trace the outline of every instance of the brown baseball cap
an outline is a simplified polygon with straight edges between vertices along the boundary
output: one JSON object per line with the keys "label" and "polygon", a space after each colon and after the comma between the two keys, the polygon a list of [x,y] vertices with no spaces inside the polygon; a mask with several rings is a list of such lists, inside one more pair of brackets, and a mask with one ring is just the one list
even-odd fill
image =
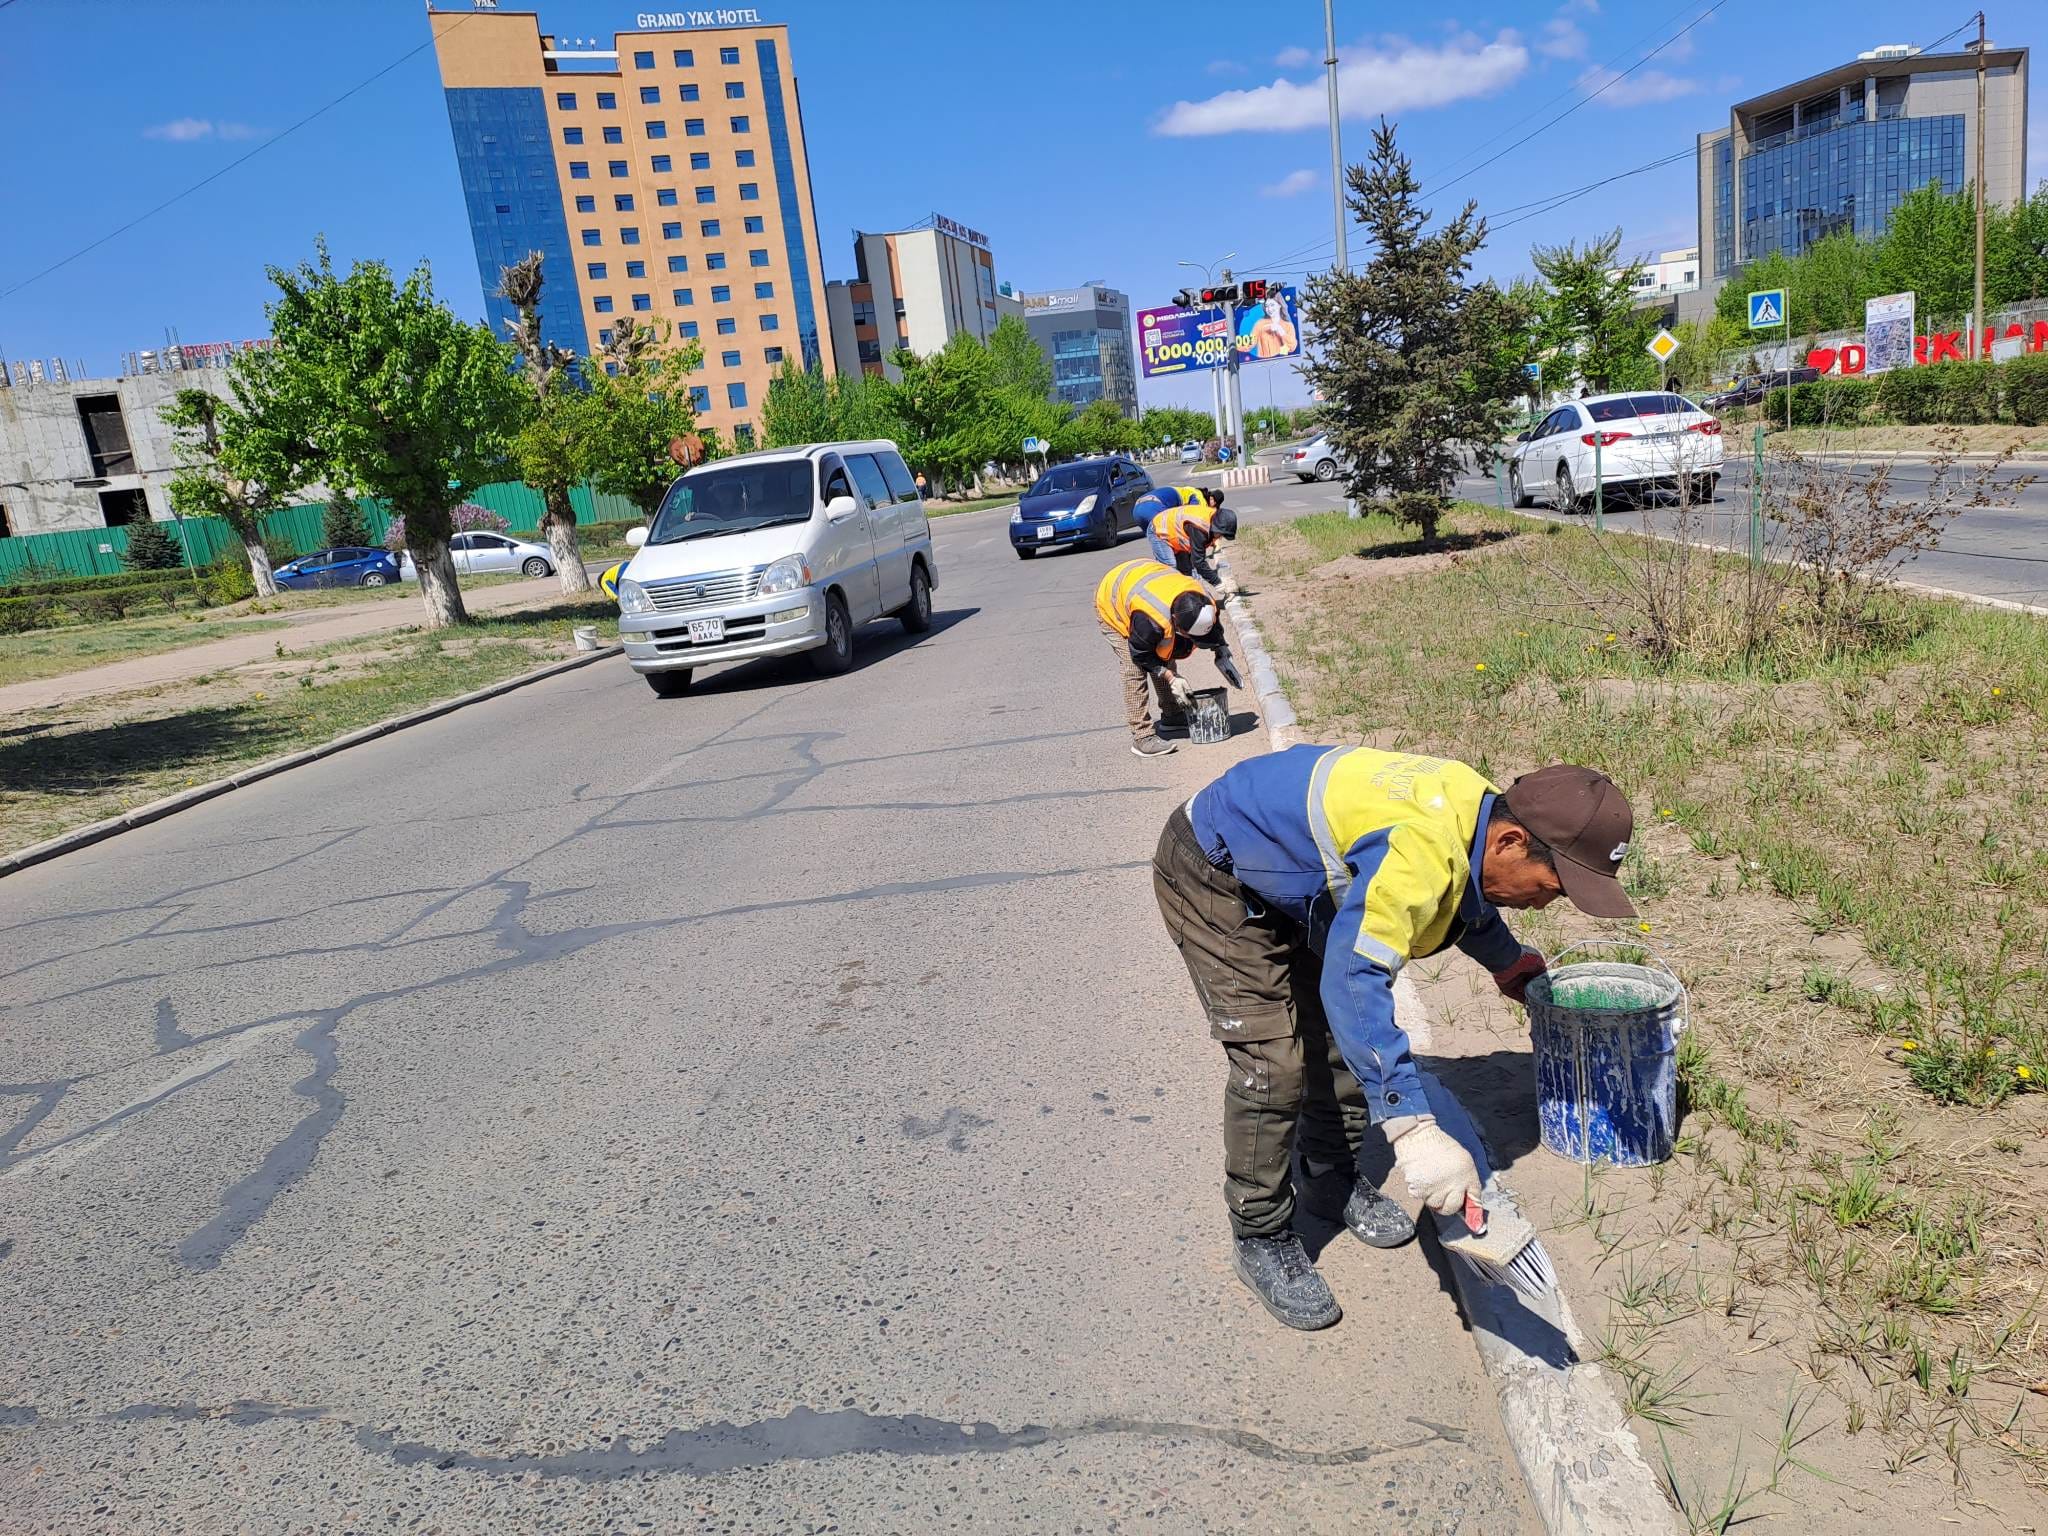
{"label": "brown baseball cap", "polygon": [[1534,835],[1550,847],[1565,895],[1585,914],[1603,918],[1628,918],[1637,914],[1616,876],[1628,849],[1634,818],[1628,799],[1608,777],[1590,768],[1557,763],[1517,778],[1503,797],[1510,812]]}

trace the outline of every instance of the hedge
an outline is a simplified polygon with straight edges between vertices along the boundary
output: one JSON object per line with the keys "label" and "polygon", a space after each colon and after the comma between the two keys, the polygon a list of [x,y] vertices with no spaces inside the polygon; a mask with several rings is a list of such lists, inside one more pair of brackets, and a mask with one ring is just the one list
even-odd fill
{"label": "hedge", "polygon": [[[1962,361],[1898,369],[1874,376],[1829,377],[1792,387],[1791,419],[1793,426],[1842,428],[1863,425],[1973,425],[2007,423],[2030,427],[2048,425],[2048,354],[2029,354],[2005,363]],[[1786,421],[1786,392],[1782,388],[1769,391],[1759,415],[1766,424],[1775,426]]]}
{"label": "hedge", "polygon": [[180,582],[191,583],[193,573],[182,566],[170,570],[131,571],[113,575],[62,577],[0,585],[0,595],[13,598],[41,595],[53,595],[89,589],[97,591],[115,588],[139,587]]}

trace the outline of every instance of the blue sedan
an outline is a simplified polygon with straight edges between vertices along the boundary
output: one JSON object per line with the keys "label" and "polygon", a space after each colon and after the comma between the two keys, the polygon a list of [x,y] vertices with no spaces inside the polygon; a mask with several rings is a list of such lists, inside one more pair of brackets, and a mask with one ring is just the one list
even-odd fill
{"label": "blue sedan", "polygon": [[1112,548],[1125,530],[1136,529],[1135,502],[1154,486],[1148,474],[1130,459],[1105,457],[1074,461],[1049,468],[1022,496],[1008,523],[1010,540],[1019,558],[1032,558],[1039,550],[1079,544]]}
{"label": "blue sedan", "polygon": [[273,573],[278,586],[291,590],[315,590],[348,587],[376,588],[399,581],[399,569],[392,556],[384,550],[359,547],[337,547],[314,552],[277,567]]}

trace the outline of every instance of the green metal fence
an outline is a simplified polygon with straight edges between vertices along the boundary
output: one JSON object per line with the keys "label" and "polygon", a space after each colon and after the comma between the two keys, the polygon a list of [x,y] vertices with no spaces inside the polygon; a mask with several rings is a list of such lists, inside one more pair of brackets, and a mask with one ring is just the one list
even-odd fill
{"label": "green metal fence", "polygon": [[[15,580],[32,571],[39,575],[110,575],[120,573],[128,538],[126,526],[0,538],[0,583]],[[515,533],[537,531],[544,509],[540,494],[522,482],[508,482],[481,487],[467,499],[505,517]],[[325,505],[316,503],[291,506],[268,515],[263,522],[265,537],[297,554],[321,548]],[[192,565],[204,566],[225,550],[239,548],[239,540],[226,523],[214,518],[187,518],[162,525],[182,544]],[[639,511],[627,498],[598,492],[586,485],[572,488],[571,501],[580,523],[637,520]],[[391,519],[384,502],[366,497],[360,503],[373,541],[382,541]]]}

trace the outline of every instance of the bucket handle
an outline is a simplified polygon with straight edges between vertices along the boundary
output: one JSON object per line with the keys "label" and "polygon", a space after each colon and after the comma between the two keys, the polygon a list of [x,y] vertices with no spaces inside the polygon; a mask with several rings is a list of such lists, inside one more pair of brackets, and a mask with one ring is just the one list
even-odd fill
{"label": "bucket handle", "polygon": [[1601,948],[1628,949],[1644,956],[1673,983],[1677,993],[1677,1015],[1673,1028],[1673,1036],[1683,1033],[1689,1022],[1689,994],[1683,982],[1665,959],[1648,945],[1629,941],[1595,937],[1574,941],[1546,958],[1546,968],[1554,968],[1568,955],[1576,951]]}

